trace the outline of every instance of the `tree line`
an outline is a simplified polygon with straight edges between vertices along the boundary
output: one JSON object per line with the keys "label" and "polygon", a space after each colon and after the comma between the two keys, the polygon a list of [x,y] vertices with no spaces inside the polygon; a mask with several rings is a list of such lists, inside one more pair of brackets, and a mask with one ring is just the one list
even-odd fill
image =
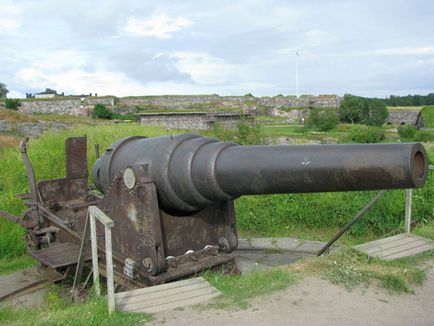
{"label": "tree line", "polygon": [[421,106],[434,105],[434,93],[430,93],[427,95],[410,95],[402,96],[392,95],[388,98],[380,99],[379,100],[383,102],[388,106]]}

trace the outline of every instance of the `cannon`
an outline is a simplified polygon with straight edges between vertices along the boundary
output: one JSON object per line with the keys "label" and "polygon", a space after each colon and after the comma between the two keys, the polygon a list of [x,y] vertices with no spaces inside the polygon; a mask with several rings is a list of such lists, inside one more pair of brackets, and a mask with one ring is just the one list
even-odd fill
{"label": "cannon", "polygon": [[[25,142],[21,148],[29,176],[30,194],[25,197],[29,209],[19,221],[27,227],[32,256],[47,264],[51,262],[46,250],[56,245],[68,243],[78,246],[83,236],[84,223],[88,206],[95,205],[114,221],[113,235],[113,258],[115,262],[115,279],[118,283],[139,285],[164,283],[231,260],[229,253],[237,247],[236,219],[233,201],[242,195],[347,191],[422,187],[426,183],[428,166],[425,148],[419,143],[323,145],[244,146],[191,134],[150,138],[134,136],[115,141],[92,166],[92,180],[99,193],[89,191],[87,166],[86,137],[69,138],[66,142],[66,178],[36,182],[32,168],[27,156]],[[104,249],[99,247],[99,253],[104,256]],[[70,265],[77,262],[70,258]]]}

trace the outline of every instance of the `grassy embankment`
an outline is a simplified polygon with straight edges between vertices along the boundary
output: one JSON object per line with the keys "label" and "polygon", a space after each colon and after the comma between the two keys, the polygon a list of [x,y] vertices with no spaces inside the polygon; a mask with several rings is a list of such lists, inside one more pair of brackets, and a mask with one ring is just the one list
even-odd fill
{"label": "grassy embankment", "polygon": [[[350,250],[340,254],[335,254],[318,259],[310,259],[304,260],[286,269],[278,269],[272,272],[256,272],[247,277],[242,277],[217,273],[205,273],[206,277],[223,292],[224,296],[215,303],[216,307],[245,306],[248,298],[290,286],[304,275],[322,275],[333,282],[350,287],[375,280],[385,287],[396,292],[412,292],[412,284],[418,284],[423,281],[423,272],[414,267],[416,259],[404,259],[397,262],[387,263],[369,259],[365,256]],[[236,201],[238,227],[242,235],[267,236],[289,236],[310,239],[326,240],[371,198],[374,193],[368,192],[311,194],[257,196],[243,197]],[[87,125],[80,125],[73,130],[47,134],[36,140],[32,140],[29,147],[29,156],[34,164],[38,180],[63,177],[65,172],[63,143],[67,136],[87,134],[88,138],[89,158],[89,168],[94,160],[93,145],[97,142],[104,148],[118,138],[133,135],[155,136],[169,133],[164,128],[152,127],[144,127],[137,125]],[[104,320],[105,302],[93,298],[82,305],[61,305],[61,299],[55,299],[53,304],[39,310],[17,312],[9,309],[0,310],[0,321],[7,323],[30,324],[37,320],[52,323],[72,324],[109,322]],[[402,226],[404,213],[404,190],[390,191],[342,240],[345,243],[355,243],[381,236]],[[17,146],[8,145],[0,151],[0,208],[19,215],[23,208],[21,202],[15,198],[15,194],[27,191],[27,179]],[[0,220],[0,256],[2,257],[0,273],[6,273],[31,265],[32,261],[25,256],[24,233],[19,227],[7,221]],[[426,188],[414,192],[414,217],[419,220],[416,233],[433,238],[434,232],[432,197],[434,193],[434,182],[431,175]],[[124,322],[137,323],[147,317],[122,314],[112,319],[118,323]],[[229,135],[217,132],[205,133],[223,138],[241,137],[235,134]],[[71,320],[74,314],[84,315],[83,319]],[[434,159],[434,152],[430,151],[431,158]]]}

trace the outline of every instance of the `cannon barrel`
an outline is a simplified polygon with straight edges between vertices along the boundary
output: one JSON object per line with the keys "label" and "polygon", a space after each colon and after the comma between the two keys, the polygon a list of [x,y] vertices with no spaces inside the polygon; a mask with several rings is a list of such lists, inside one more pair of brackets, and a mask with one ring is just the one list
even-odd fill
{"label": "cannon barrel", "polygon": [[98,189],[104,192],[108,190],[113,179],[118,173],[129,167],[143,167],[146,175],[156,184],[160,206],[165,209],[174,212],[193,212],[218,202],[234,199],[242,195],[288,193],[328,192],[422,187],[426,182],[428,166],[427,157],[424,147],[419,143],[373,144],[319,145],[241,146],[231,142],[224,142],[191,134],[147,138],[139,136],[125,138],[113,143],[95,163],[92,170],[93,180]]}

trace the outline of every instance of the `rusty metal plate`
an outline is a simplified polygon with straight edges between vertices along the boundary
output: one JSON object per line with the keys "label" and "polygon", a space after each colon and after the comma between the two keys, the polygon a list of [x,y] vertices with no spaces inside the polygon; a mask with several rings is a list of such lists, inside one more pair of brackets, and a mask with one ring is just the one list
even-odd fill
{"label": "rusty metal plate", "polygon": [[83,178],[87,179],[88,175],[87,158],[87,137],[73,137],[66,139],[65,144],[66,168],[66,178]]}

